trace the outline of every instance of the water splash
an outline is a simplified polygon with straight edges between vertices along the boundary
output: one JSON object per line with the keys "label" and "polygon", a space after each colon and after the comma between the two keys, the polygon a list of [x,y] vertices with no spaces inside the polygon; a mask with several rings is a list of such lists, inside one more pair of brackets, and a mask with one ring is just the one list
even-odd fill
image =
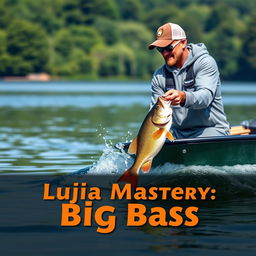
{"label": "water splash", "polygon": [[[97,128],[98,137],[102,138],[104,142],[105,148],[104,146],[103,152],[98,161],[92,165],[82,169],[77,172],[80,174],[90,174],[94,175],[95,174],[106,175],[110,174],[113,175],[117,174],[122,173],[132,165],[134,159],[130,155],[125,152],[124,147],[122,143],[114,145],[114,144],[109,135],[109,131],[105,128],[100,125],[98,129]],[[131,132],[129,130],[125,136],[121,139],[127,142],[131,136]]]}
{"label": "water splash", "polygon": [[93,165],[88,171],[88,174],[116,174],[121,173],[130,166],[132,162],[132,158],[122,150],[119,150],[109,146],[107,146],[103,151],[103,153],[98,162]]}
{"label": "water splash", "polygon": [[105,146],[103,150],[102,154],[98,160],[91,165],[84,168],[76,172],[75,174],[104,175],[109,175],[109,174],[113,175],[124,172],[132,163],[133,161],[132,157],[124,151],[123,146],[123,144],[113,146],[113,144],[111,141],[107,140],[105,136],[102,136],[105,142]]}

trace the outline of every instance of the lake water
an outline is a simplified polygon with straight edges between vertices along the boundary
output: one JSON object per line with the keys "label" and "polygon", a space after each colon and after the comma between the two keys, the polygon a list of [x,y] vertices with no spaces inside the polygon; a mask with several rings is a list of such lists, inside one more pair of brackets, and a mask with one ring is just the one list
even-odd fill
{"label": "lake water", "polygon": [[[67,174],[71,175],[82,169],[88,171],[92,174],[121,174],[131,163],[129,156],[113,148],[116,143],[128,141],[135,136],[148,110],[150,101],[150,84],[138,82],[52,82],[46,83],[0,82],[0,175],[23,175],[41,174],[45,175],[52,174],[62,175]],[[233,255],[255,255],[256,249],[256,190],[250,176],[242,181],[226,178],[222,184],[236,191],[235,196],[229,197],[231,193],[217,203],[204,208],[201,217],[201,224],[195,229],[131,229],[115,232],[105,240],[104,245],[107,251],[108,243],[122,241],[117,247],[116,254],[120,254],[127,250],[127,255],[141,253],[146,255],[160,253],[174,253],[174,255],[225,255],[229,253]],[[243,121],[256,118],[256,84],[242,83],[224,83],[222,88],[226,114],[231,125],[236,125]],[[184,172],[190,174],[197,170],[212,173],[227,174],[232,171],[239,175],[255,173],[256,165],[238,166],[232,167],[185,167],[173,166],[167,171]],[[90,242],[95,248],[102,238],[98,238]],[[30,235],[37,231],[32,229]]]}

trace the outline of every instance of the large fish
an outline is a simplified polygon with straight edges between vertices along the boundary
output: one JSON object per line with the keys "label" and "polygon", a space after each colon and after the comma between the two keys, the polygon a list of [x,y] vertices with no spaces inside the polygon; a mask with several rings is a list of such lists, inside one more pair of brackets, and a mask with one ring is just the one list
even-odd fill
{"label": "large fish", "polygon": [[156,103],[149,112],[145,118],[140,128],[138,135],[131,143],[127,152],[131,154],[136,154],[135,160],[132,166],[119,178],[118,182],[127,182],[132,184],[132,187],[136,187],[138,182],[138,175],[141,168],[144,172],[148,172],[150,170],[153,158],[156,156],[161,149],[167,137],[171,141],[175,140],[169,131],[172,123],[172,109],[170,106],[170,101],[166,101],[163,97],[159,97]]}

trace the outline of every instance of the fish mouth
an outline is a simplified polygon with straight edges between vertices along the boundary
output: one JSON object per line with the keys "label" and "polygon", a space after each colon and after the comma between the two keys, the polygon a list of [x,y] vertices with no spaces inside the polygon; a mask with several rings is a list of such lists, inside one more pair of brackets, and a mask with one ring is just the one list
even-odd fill
{"label": "fish mouth", "polygon": [[168,122],[162,123],[158,123],[152,120],[151,120],[154,125],[159,126],[164,126],[168,124],[170,120],[166,121]]}
{"label": "fish mouth", "polygon": [[163,108],[164,106],[165,105],[170,105],[171,101],[170,100],[166,100],[163,96],[159,96],[159,101],[158,102]]}

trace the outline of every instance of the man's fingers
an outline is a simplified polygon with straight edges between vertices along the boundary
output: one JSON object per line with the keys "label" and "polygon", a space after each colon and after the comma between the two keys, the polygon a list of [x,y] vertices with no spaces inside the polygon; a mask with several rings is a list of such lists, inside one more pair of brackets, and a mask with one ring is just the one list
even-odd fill
{"label": "man's fingers", "polygon": [[166,96],[163,97],[167,100],[173,100],[177,98],[178,96],[179,98],[179,94],[175,91],[170,94]]}
{"label": "man's fingers", "polygon": [[180,97],[178,93],[175,93],[170,96],[170,100],[176,100],[180,99]]}
{"label": "man's fingers", "polygon": [[169,101],[173,100],[173,96],[167,96],[166,95],[165,100]]}
{"label": "man's fingers", "polygon": [[167,91],[163,96],[167,101],[171,101],[171,105],[178,105],[182,103],[183,104],[185,102],[186,96],[184,92],[176,90],[170,89],[172,90]]}
{"label": "man's fingers", "polygon": [[172,94],[175,90],[173,89],[169,90],[162,96],[165,97],[166,97]]}

